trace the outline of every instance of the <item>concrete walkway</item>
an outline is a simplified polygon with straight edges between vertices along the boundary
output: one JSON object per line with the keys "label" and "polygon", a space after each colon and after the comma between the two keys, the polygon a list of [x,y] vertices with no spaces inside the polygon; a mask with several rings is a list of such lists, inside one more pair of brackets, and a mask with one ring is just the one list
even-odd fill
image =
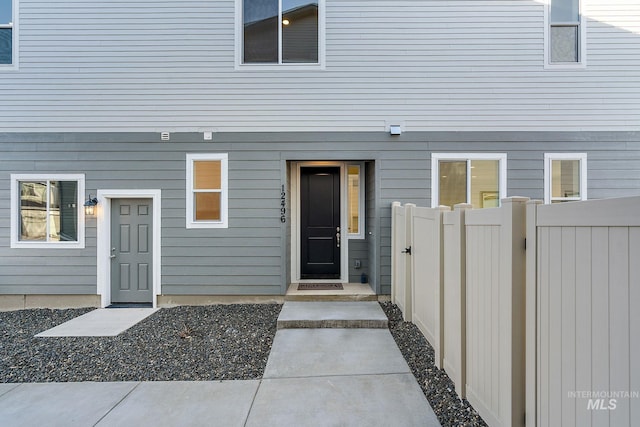
{"label": "concrete walkway", "polygon": [[[439,426],[437,419],[415,380],[388,330],[362,328],[368,321],[380,321],[377,303],[361,302],[368,305],[346,307],[343,303],[308,303],[311,320],[319,328],[279,329],[276,334],[263,379],[249,381],[80,383],[44,383],[0,384],[0,425],[7,426],[334,426]],[[283,325],[305,320],[304,306],[288,306],[288,301],[283,309]],[[345,328],[333,329],[327,326],[336,321]],[[356,326],[350,328],[349,316]],[[326,316],[328,324],[321,323]]]}

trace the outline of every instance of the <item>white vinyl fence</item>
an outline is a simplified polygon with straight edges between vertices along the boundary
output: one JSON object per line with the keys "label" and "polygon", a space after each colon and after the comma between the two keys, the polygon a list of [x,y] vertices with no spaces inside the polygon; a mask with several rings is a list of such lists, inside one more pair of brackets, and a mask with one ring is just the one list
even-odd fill
{"label": "white vinyl fence", "polygon": [[640,426],[640,197],[548,205],[531,204],[528,208],[528,265],[537,265],[527,272],[528,310],[536,315],[529,317],[534,324],[528,329],[528,389],[527,410],[529,424],[543,426]]}
{"label": "white vinyl fence", "polygon": [[460,397],[466,397],[490,426],[523,426],[548,426],[640,426],[640,369],[636,361],[640,361],[640,197],[546,205],[525,198],[513,197],[502,201],[502,207],[474,210],[470,205],[458,204],[452,212],[447,208],[419,208],[414,205],[393,204],[393,264],[392,299],[402,310],[406,320],[414,322],[434,348],[436,364],[450,376]]}

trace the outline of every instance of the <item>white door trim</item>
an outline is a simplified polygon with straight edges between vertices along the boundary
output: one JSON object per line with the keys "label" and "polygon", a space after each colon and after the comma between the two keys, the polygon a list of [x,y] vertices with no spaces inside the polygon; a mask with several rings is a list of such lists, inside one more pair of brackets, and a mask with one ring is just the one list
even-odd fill
{"label": "white door trim", "polygon": [[290,172],[294,175],[291,178],[291,257],[291,272],[292,282],[297,283],[348,283],[348,241],[348,233],[341,231],[341,263],[340,267],[341,271],[341,279],[300,279],[300,217],[300,171],[301,167],[314,167],[331,166],[340,168],[340,197],[341,209],[340,216],[340,230],[346,230],[347,218],[347,208],[346,173],[347,171],[345,162],[326,161],[311,161],[307,162],[294,162]]}
{"label": "white door trim", "polygon": [[150,198],[153,202],[153,210],[152,245],[153,251],[152,284],[153,290],[152,299],[153,307],[157,308],[157,296],[161,294],[161,190],[97,190],[98,203],[96,212],[97,218],[97,292],[101,297],[101,307],[106,307],[111,304],[111,270],[110,266],[111,212],[111,199],[128,198]]}

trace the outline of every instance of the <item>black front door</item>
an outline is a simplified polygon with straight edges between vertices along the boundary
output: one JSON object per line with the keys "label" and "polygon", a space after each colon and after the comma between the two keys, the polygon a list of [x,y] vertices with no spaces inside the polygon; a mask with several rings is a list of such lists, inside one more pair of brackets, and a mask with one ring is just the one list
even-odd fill
{"label": "black front door", "polygon": [[341,237],[340,218],[340,167],[302,167],[301,172],[301,187],[300,191],[301,209],[301,279],[337,279],[341,278],[340,265],[340,241]]}

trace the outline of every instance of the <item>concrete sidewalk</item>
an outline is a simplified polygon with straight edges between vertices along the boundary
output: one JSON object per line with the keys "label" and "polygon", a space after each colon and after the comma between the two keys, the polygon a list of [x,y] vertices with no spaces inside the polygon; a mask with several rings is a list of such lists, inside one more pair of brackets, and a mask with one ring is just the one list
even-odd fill
{"label": "concrete sidewalk", "polygon": [[[264,375],[263,380],[194,382],[48,383],[0,384],[0,426],[313,426],[439,426],[437,419],[387,329],[367,329],[360,326],[353,329],[330,329],[320,322],[319,329],[281,329],[277,331]],[[368,306],[347,306],[340,303],[295,303],[308,304],[315,323],[325,318],[349,326],[348,318],[339,314],[341,310],[359,325],[379,318],[377,303],[362,302]],[[282,315],[289,321],[305,316],[304,306],[287,306],[286,302]],[[362,316],[355,313],[364,308]]]}

